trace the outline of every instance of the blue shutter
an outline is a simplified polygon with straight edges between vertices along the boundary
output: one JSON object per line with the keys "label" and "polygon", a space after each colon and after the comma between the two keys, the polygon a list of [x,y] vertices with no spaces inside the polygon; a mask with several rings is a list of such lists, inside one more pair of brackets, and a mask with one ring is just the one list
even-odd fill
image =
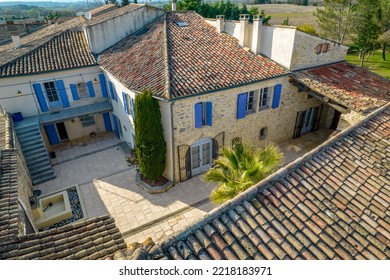
{"label": "blue shutter", "polygon": [[48,111],[48,106],[45,99],[44,94],[42,90],[41,84],[37,83],[38,84],[33,84],[33,87],[36,93],[38,101],[39,104],[42,112],[44,112]]}
{"label": "blue shutter", "polygon": [[95,93],[92,81],[88,81],[87,84],[88,89],[90,96],[91,97],[95,97]]}
{"label": "blue shutter", "polygon": [[77,90],[77,86],[74,84],[70,84],[70,88],[72,93],[73,100],[76,101],[79,99]]}
{"label": "blue shutter", "polygon": [[50,125],[45,125],[44,127],[48,137],[49,141],[51,145],[59,144],[60,142],[59,138],[58,137],[56,129],[54,124],[48,124]]}
{"label": "blue shutter", "polygon": [[109,112],[105,112],[101,115],[103,115],[104,122],[106,130],[107,131],[112,131],[112,127],[110,117]]}
{"label": "blue shutter", "polygon": [[102,97],[106,98],[108,97],[106,85],[106,82],[104,74],[99,74],[99,79],[102,92]]}
{"label": "blue shutter", "polygon": [[111,98],[113,101],[115,99],[113,87],[113,85],[111,81],[108,81],[109,87]]}
{"label": "blue shutter", "polygon": [[123,103],[125,113],[128,114],[129,114],[127,103],[126,95],[123,91],[122,93]]}
{"label": "blue shutter", "polygon": [[212,102],[206,102],[206,125],[212,126]]}
{"label": "blue shutter", "polygon": [[196,103],[194,107],[195,109],[195,128],[202,128],[203,124],[202,121],[203,123],[203,104],[201,103]]}
{"label": "blue shutter", "polygon": [[63,107],[65,108],[70,106],[68,98],[64,84],[63,80],[58,80],[56,81],[55,81],[58,92],[59,90],[59,94]]}
{"label": "blue shutter", "polygon": [[274,109],[279,107],[281,94],[282,85],[280,84],[278,84],[274,86],[273,100],[272,104],[272,108]]}
{"label": "blue shutter", "polygon": [[134,99],[132,98],[130,98],[131,112],[133,120],[134,120],[135,115],[134,106]]}
{"label": "blue shutter", "polygon": [[245,118],[246,112],[247,103],[247,99],[248,93],[243,93],[238,95],[237,108],[237,119],[240,119]]}
{"label": "blue shutter", "polygon": [[117,123],[116,117],[113,113],[112,117],[113,116],[114,129],[115,135],[118,137],[116,138],[120,138],[119,133],[119,131]]}

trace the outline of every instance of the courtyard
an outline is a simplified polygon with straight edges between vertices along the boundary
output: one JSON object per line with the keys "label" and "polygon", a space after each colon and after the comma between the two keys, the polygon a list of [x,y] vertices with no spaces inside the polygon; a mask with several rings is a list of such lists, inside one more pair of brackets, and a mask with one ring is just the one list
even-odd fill
{"label": "courtyard", "polygon": [[[84,214],[84,218],[88,218],[108,214],[115,218],[116,224],[128,245],[134,242],[142,242],[150,237],[156,242],[160,242],[172,235],[181,231],[195,222],[216,207],[208,198],[215,185],[203,182],[200,175],[183,182],[177,184],[165,193],[155,194],[149,194],[138,186],[135,181],[135,168],[127,165],[125,152],[121,147],[121,141],[112,133],[102,134],[62,144],[55,152],[55,157],[52,162],[56,175],[55,179],[35,186],[45,195],[77,184],[79,188],[79,194]],[[279,145],[285,156],[285,164],[289,163],[319,145],[331,135],[332,131],[328,130],[322,130],[307,134],[297,139],[284,142]]]}

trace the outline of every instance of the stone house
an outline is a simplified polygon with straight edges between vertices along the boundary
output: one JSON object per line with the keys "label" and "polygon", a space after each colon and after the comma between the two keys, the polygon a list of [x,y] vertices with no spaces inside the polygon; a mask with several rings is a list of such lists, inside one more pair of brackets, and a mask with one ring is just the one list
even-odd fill
{"label": "stone house", "polygon": [[[324,128],[337,129],[340,116],[353,121],[388,102],[389,82],[344,62],[347,47],[302,32],[292,27],[262,26],[259,17],[250,23],[247,15],[242,15],[240,21],[225,21],[221,15],[215,20],[207,20],[193,12],[167,12],[151,6],[134,4],[121,8],[109,5],[91,11],[90,15],[76,18],[61,24],[52,25],[15,42],[19,47],[10,44],[0,47],[1,106],[9,113],[21,113],[25,120],[14,123],[34,184],[54,177],[47,152],[53,151],[58,143],[94,133],[112,130],[122,140],[134,148],[133,107],[135,96],[145,88],[150,89],[160,104],[165,139],[167,146],[167,164],[164,176],[174,182],[182,181],[207,170],[222,147],[231,145],[233,141],[244,140],[258,146],[298,137],[302,134]],[[373,94],[362,93],[351,81],[366,80]],[[367,107],[361,106],[363,100],[367,103]]]}

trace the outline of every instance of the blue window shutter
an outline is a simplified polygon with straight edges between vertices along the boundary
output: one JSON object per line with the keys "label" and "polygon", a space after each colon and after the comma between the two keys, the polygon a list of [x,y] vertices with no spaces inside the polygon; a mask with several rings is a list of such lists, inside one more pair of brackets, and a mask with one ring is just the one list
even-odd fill
{"label": "blue window shutter", "polygon": [[119,133],[118,124],[117,126],[116,116],[114,114],[112,115],[113,117],[114,131],[116,136],[118,137],[116,138],[120,138]]}
{"label": "blue window shutter", "polygon": [[212,102],[206,102],[206,125],[212,126]]}
{"label": "blue window shutter", "polygon": [[102,92],[102,97],[106,98],[108,97],[106,85],[106,80],[104,74],[99,74],[99,79]]}
{"label": "blue window shutter", "polygon": [[113,101],[115,99],[113,87],[113,85],[111,81],[108,81],[109,87],[111,98]]}
{"label": "blue window shutter", "polygon": [[246,112],[247,101],[247,97],[248,93],[243,93],[238,95],[237,108],[237,119],[240,119],[245,118]]}
{"label": "blue window shutter", "polygon": [[280,103],[281,92],[282,86],[281,84],[278,84],[274,86],[274,90],[272,106],[273,109],[278,108]]}
{"label": "blue window shutter", "polygon": [[70,88],[72,93],[73,100],[76,101],[79,99],[77,90],[77,86],[74,84],[70,84]]}
{"label": "blue window shutter", "polygon": [[126,95],[123,91],[122,93],[123,103],[125,113],[128,114],[129,114],[128,109]]}
{"label": "blue window shutter", "polygon": [[194,107],[195,109],[195,128],[202,128],[203,124],[202,125],[203,115],[203,104],[201,103],[196,103]]}
{"label": "blue window shutter", "polygon": [[36,93],[38,101],[39,104],[42,112],[47,112],[48,110],[48,106],[46,102],[46,100],[44,94],[42,90],[41,84],[37,83],[38,84],[33,84],[33,87]]}
{"label": "blue window shutter", "polygon": [[131,110],[132,117],[134,120],[135,115],[134,106],[134,99],[132,98],[130,98],[130,102]]}
{"label": "blue window shutter", "polygon": [[54,124],[44,125],[50,144],[53,145],[61,143],[58,137],[56,129]]}
{"label": "blue window shutter", "polygon": [[88,89],[90,96],[91,97],[95,97],[95,93],[92,81],[88,81],[87,84]]}
{"label": "blue window shutter", "polygon": [[110,116],[109,112],[105,112],[101,115],[103,115],[104,124],[105,124],[106,131],[112,131],[112,127],[111,123]]}
{"label": "blue window shutter", "polygon": [[59,95],[64,108],[69,107],[70,107],[69,101],[68,98],[64,84],[63,80],[59,80],[55,81],[58,92],[59,90]]}

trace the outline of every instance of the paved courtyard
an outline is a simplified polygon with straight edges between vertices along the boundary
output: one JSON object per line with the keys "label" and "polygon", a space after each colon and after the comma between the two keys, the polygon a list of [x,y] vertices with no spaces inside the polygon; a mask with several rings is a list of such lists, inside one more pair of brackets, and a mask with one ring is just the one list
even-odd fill
{"label": "paved courtyard", "polygon": [[[111,133],[106,135],[87,138],[65,144],[56,151],[56,157],[53,162],[56,175],[56,179],[41,184],[35,187],[41,189],[44,194],[54,192],[72,185],[78,184],[82,201],[84,206],[86,218],[107,214],[113,216],[127,244],[134,242],[141,242],[150,237],[156,242],[161,241],[174,234],[184,229],[205,215],[216,206],[208,200],[213,184],[203,183],[199,175],[187,181],[178,184],[165,193],[159,194],[149,194],[135,184],[135,168],[127,166],[124,153],[120,146],[120,141]],[[306,135],[293,141],[289,141],[281,145],[282,151],[286,153],[286,161],[291,161],[313,148],[329,136],[330,132]]]}

